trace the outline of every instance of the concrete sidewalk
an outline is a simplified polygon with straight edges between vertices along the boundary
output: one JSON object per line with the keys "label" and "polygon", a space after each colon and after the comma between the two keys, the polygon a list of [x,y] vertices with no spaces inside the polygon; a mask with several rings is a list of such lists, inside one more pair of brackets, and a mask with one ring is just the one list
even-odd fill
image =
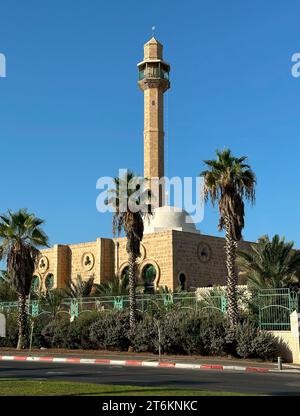
{"label": "concrete sidewalk", "polygon": [[[117,352],[93,350],[76,350],[54,349],[32,350],[30,354],[28,350],[18,351],[7,348],[0,348],[0,360],[28,361],[45,362],[60,362],[84,364],[97,364],[135,366],[162,367],[189,369],[204,369],[261,372],[280,372],[277,368],[277,363],[267,362],[249,359],[247,360],[232,358],[222,357],[185,356],[179,355],[162,355],[160,362],[157,355],[151,354],[124,352]],[[300,373],[300,365],[283,364],[283,372],[289,372]]]}

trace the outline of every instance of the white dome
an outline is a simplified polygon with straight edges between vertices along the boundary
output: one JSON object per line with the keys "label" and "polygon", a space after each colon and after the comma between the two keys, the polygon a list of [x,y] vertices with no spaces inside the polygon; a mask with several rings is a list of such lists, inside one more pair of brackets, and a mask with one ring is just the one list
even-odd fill
{"label": "white dome", "polygon": [[149,220],[151,221],[145,220],[144,227],[144,233],[146,234],[164,231],[169,230],[175,230],[194,233],[200,233],[200,231],[196,229],[196,227],[190,215],[186,211],[179,208],[166,205],[165,206],[156,208],[154,214]]}

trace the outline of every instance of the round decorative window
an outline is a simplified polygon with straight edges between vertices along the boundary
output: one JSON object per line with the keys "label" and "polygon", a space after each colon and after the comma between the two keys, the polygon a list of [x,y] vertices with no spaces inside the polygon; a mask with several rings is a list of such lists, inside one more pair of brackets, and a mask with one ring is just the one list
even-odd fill
{"label": "round decorative window", "polygon": [[95,261],[94,256],[92,253],[88,252],[89,253],[84,253],[84,255],[82,257],[82,266],[86,271],[90,271],[94,266]]}
{"label": "round decorative window", "polygon": [[49,266],[49,261],[47,257],[46,256],[42,256],[39,260],[38,264],[38,268],[40,273],[44,273],[48,270]]}
{"label": "round decorative window", "polygon": [[54,278],[53,274],[49,274],[49,276],[48,274],[45,280],[45,286],[47,290],[51,290],[54,286]]}
{"label": "round decorative window", "polygon": [[205,243],[199,243],[197,250],[197,255],[200,261],[204,263],[209,262],[211,259],[212,255],[212,251],[209,245]]}

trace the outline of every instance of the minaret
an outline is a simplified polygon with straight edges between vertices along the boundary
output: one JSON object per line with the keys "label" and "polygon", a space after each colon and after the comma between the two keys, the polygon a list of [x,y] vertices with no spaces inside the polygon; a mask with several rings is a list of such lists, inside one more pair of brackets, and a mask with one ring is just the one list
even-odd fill
{"label": "minaret", "polygon": [[[139,86],[144,93],[144,177],[149,179],[160,178],[164,177],[164,103],[163,96],[164,92],[170,88],[169,75],[170,65],[163,61],[163,45],[158,42],[153,36],[144,46],[144,60],[138,64],[139,77],[138,82]],[[162,207],[163,201],[163,192],[160,188],[158,205]]]}

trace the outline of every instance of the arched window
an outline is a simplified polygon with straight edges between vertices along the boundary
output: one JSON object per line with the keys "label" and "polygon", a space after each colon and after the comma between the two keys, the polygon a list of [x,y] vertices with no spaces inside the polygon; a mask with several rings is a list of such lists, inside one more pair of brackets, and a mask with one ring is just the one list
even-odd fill
{"label": "arched window", "polygon": [[184,290],[182,291],[186,290],[186,277],[184,273],[180,273],[179,278],[179,283],[181,290]]}
{"label": "arched window", "polygon": [[36,292],[39,290],[40,284],[40,280],[38,276],[34,275],[32,279],[31,286],[32,290]]}
{"label": "arched window", "polygon": [[143,269],[142,272],[142,277],[144,284],[144,293],[154,293],[154,284],[156,277],[156,271],[155,267],[151,264],[146,264]]}
{"label": "arched window", "polygon": [[53,274],[48,274],[45,280],[45,286],[47,290],[49,290],[53,289],[54,285],[54,278]]}
{"label": "arched window", "polygon": [[124,267],[123,266],[123,270],[122,268],[119,275],[119,281],[121,285],[124,289],[127,288],[128,288],[129,282],[129,267],[128,265]]}
{"label": "arched window", "polygon": [[120,278],[121,276],[121,279],[125,278],[128,279],[129,277],[129,266],[125,266],[122,270],[121,273]]}

